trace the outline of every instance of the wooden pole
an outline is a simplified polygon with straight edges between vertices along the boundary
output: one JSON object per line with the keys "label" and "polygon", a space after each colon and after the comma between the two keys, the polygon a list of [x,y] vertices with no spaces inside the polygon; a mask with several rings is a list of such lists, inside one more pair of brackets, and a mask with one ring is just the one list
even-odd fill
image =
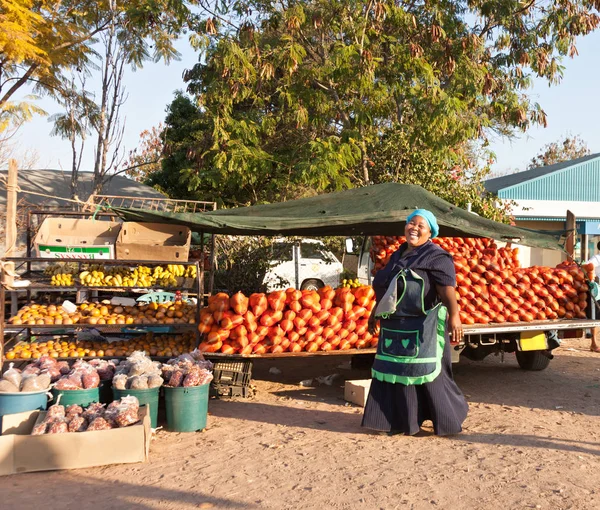
{"label": "wooden pole", "polygon": [[14,253],[17,241],[17,195],[18,173],[17,160],[11,159],[9,163],[7,186],[6,224],[6,244],[5,257],[11,257]]}
{"label": "wooden pole", "polygon": [[567,253],[569,262],[572,262],[574,257],[574,252],[576,233],[576,220],[575,216],[572,212],[568,210],[566,218],[566,231],[567,229],[566,246],[565,246]]}

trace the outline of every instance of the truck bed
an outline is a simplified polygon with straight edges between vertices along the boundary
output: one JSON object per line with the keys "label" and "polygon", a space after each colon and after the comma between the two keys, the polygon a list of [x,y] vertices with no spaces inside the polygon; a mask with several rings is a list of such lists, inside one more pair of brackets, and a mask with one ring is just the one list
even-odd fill
{"label": "truck bed", "polygon": [[[573,330],[576,329],[588,329],[596,327],[600,327],[600,320],[582,319],[566,319],[564,320],[551,320],[511,323],[502,323],[465,325],[464,330],[465,336],[505,333],[517,333],[523,331]],[[290,352],[278,353],[254,354],[243,355],[239,354],[205,353],[205,357],[209,359],[230,358],[278,358],[328,356],[342,355],[344,356],[360,354],[372,354],[376,353],[376,348],[368,348],[364,349],[358,349],[306,352],[303,351],[294,353]]]}

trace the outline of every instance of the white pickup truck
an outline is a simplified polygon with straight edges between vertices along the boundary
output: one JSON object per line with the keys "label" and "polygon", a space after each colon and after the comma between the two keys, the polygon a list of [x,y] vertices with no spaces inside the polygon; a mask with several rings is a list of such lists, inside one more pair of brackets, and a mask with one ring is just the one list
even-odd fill
{"label": "white pickup truck", "polygon": [[336,288],[340,284],[340,280],[343,269],[343,265],[336,257],[322,242],[314,239],[303,239],[299,241],[292,241],[284,239],[278,239],[274,241],[271,259],[271,266],[265,276],[264,281],[269,291],[285,289],[291,287],[303,290],[316,290],[326,285]]}

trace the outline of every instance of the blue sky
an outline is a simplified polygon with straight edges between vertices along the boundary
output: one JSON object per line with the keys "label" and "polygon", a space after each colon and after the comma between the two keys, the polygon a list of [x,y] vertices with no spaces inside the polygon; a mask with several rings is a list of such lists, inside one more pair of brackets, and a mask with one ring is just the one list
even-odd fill
{"label": "blue sky", "polygon": [[[540,103],[548,115],[548,128],[532,128],[515,140],[496,139],[491,143],[498,159],[492,168],[495,173],[504,173],[508,171],[524,170],[528,162],[546,144],[562,138],[566,135],[579,135],[588,145],[592,152],[600,152],[600,101],[598,95],[600,76],[600,31],[579,40],[578,44],[579,56],[563,61],[566,68],[561,84],[550,87],[544,82],[536,82],[530,92],[532,99]],[[166,107],[171,101],[175,90],[184,88],[182,73],[197,61],[197,56],[188,46],[186,41],[180,41],[179,46],[183,60],[169,64],[148,64],[142,69],[135,72],[128,71],[125,82],[129,96],[123,110],[126,119],[125,148],[129,151],[137,146],[140,133],[164,120]],[[21,128],[17,141],[20,152],[29,149],[37,151],[38,157],[37,168],[70,169],[70,149],[68,144],[59,138],[50,136],[51,124],[44,118],[38,118]],[[90,139],[82,166],[82,170],[91,170],[93,163]],[[48,100],[42,100],[38,103],[50,114],[59,112],[60,108]]]}

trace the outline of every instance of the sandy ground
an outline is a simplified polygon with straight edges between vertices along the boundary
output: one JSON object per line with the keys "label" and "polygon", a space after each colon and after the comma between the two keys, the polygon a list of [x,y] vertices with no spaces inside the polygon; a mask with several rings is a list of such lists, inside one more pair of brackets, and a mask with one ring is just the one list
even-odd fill
{"label": "sandy ground", "polygon": [[[253,399],[210,400],[208,429],[201,433],[181,434],[159,431],[152,443],[149,463],[111,466],[83,470],[17,475],[0,478],[0,506],[3,510],[32,508],[73,509],[120,508],[133,510],[211,508],[278,509],[498,509],[600,509],[600,355],[588,352],[589,340],[566,340],[545,372],[520,371],[512,354],[504,360],[492,356],[481,362],[462,361],[455,368],[455,376],[471,406],[462,434],[447,438],[434,437],[429,426],[417,437],[375,435],[360,428],[362,409],[343,402],[343,380],[368,378],[368,370],[349,370],[348,358],[332,357],[309,360],[259,361],[254,368],[257,393]],[[335,373],[341,374],[332,386],[299,387],[299,380]],[[283,372],[277,376],[268,372],[274,365]]]}

